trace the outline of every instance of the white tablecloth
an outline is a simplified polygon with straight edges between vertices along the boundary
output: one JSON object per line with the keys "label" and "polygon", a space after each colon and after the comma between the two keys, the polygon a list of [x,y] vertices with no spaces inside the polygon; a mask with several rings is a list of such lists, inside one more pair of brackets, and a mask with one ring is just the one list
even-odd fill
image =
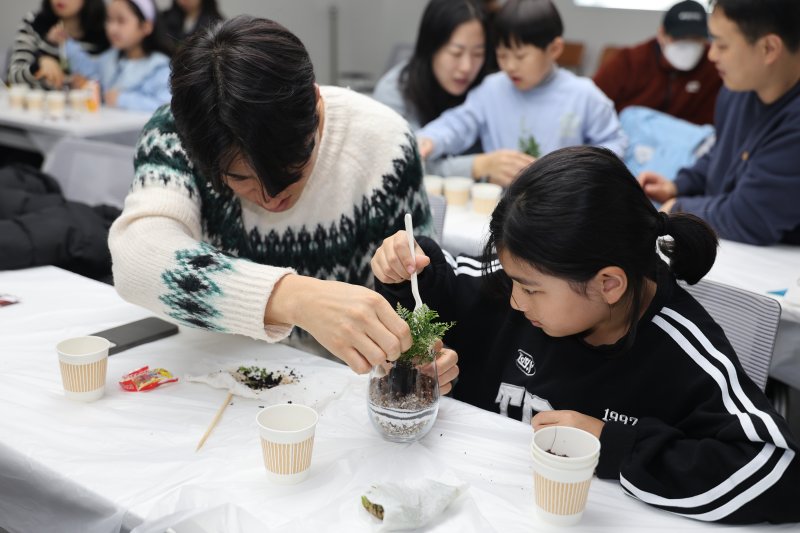
{"label": "white tablecloth", "polygon": [[42,112],[32,112],[10,108],[5,98],[0,97],[0,144],[10,145],[19,148],[38,151],[46,156],[58,140],[65,137],[73,137],[97,139],[124,145],[133,146],[138,138],[140,131],[152,114],[138,111],[129,111],[103,107],[96,113],[84,113],[68,118],[55,119],[46,117]]}
{"label": "white tablecloth", "polygon": [[[0,526],[12,532],[108,532],[138,527],[137,532],[161,531],[184,518],[204,511],[205,530],[184,525],[175,532],[374,531],[377,523],[360,506],[359,497],[371,483],[433,477],[466,482],[469,490],[424,531],[471,533],[549,530],[534,515],[529,451],[531,427],[444,397],[436,424],[430,434],[418,443],[402,445],[383,441],[368,423],[365,402],[366,377],[353,375],[346,367],[281,345],[269,345],[246,338],[185,329],[175,336],[111,356],[105,397],[94,403],[82,404],[64,399],[54,346],[61,339],[89,333],[146,316],[147,312],[121,301],[111,287],[50,267],[0,273],[0,292],[19,296],[21,303],[0,308]],[[264,401],[235,398],[200,453],[193,452],[226,392],[183,380],[145,393],[125,393],[115,383],[121,374],[145,364],[164,367],[181,376],[248,364],[280,369],[287,365],[300,371],[306,384],[325,382],[318,390],[295,391],[287,396],[317,405],[320,415],[309,479],[296,486],[274,486],[265,477],[254,419]],[[594,480],[582,524],[571,530],[620,532],[713,530],[713,526],[652,509],[625,495],[616,482]],[[796,530],[796,526],[741,526],[725,530],[747,532]]]}
{"label": "white tablecloth", "polygon": [[[800,307],[786,304],[782,297],[769,292],[784,290],[800,278],[800,247],[784,245],[761,247],[723,240],[720,244],[716,261],[707,278],[755,292],[772,296],[782,304],[781,321],[773,354],[770,375],[800,391]],[[447,206],[442,243],[443,248],[454,254],[480,255],[487,239],[489,216],[475,213],[468,208]]]}

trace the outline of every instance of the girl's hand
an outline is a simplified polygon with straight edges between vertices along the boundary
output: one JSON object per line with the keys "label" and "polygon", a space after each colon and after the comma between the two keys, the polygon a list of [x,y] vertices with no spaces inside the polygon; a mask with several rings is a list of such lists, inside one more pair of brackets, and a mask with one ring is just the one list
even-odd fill
{"label": "girl's hand", "polygon": [[599,438],[605,423],[598,419],[575,411],[563,410],[554,410],[552,411],[544,411],[537,414],[532,418],[531,423],[534,431],[549,426],[566,426],[578,428],[588,432]]}
{"label": "girl's hand", "polygon": [[[438,354],[436,361],[440,393],[442,395],[449,393],[452,389],[452,381],[459,375],[459,369],[457,365],[458,359],[457,353],[453,350],[448,348],[443,348],[442,340],[438,340],[433,348]],[[425,373],[426,368],[422,367],[422,372]]]}
{"label": "girl's hand", "polygon": [[44,55],[38,59],[39,67],[34,76],[36,79],[43,80],[46,84],[52,88],[59,89],[63,86],[64,78],[64,73],[60,66],[58,61],[52,57]]}
{"label": "girl's hand", "polygon": [[104,95],[104,102],[106,106],[112,107],[116,107],[119,96],[119,89],[111,89],[106,91]]}
{"label": "girl's hand", "polygon": [[60,45],[66,42],[69,36],[67,32],[64,27],[63,23],[59,22],[51,27],[46,36],[46,40],[51,43],[55,45]]}
{"label": "girl's hand", "polygon": [[484,176],[488,176],[490,182],[507,187],[514,181],[521,170],[536,160],[534,158],[520,151],[506,149],[502,149],[487,153],[476,155],[474,159],[472,172],[474,177],[479,178]]}
{"label": "girl's hand", "polygon": [[376,279],[387,284],[399,283],[410,279],[412,273],[419,272],[430,264],[430,260],[415,241],[416,264],[412,259],[406,232],[401,230],[390,237],[386,238],[371,260],[371,266]]}

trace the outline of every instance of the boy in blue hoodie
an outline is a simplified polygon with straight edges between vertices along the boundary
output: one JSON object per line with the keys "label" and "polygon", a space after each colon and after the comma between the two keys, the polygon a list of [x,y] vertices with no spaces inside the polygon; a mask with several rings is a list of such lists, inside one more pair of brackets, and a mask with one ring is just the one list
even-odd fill
{"label": "boy in blue hoodie", "polygon": [[517,149],[537,158],[559,148],[577,145],[592,145],[606,147],[622,157],[627,143],[612,102],[587,78],[579,77],[558,66],[556,62],[564,48],[562,19],[550,0],[508,0],[495,18],[496,53],[501,72],[486,77],[482,84],[471,91],[464,104],[443,113],[441,117],[427,124],[418,134],[421,154],[425,157],[436,158],[445,154],[457,154],[467,150],[479,136],[484,150]]}

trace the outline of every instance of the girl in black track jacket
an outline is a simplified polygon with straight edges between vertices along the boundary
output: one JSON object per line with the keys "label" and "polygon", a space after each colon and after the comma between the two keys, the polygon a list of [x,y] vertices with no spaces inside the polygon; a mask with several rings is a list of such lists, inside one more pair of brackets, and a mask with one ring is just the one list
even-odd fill
{"label": "girl in black track jacket", "polygon": [[[597,476],[618,479],[626,492],[646,503],[698,520],[739,523],[800,521],[796,496],[800,475],[797,443],[758,387],[747,377],[724,334],[700,304],[676,283],[675,277],[694,284],[711,268],[716,254],[716,237],[706,224],[692,215],[658,213],[618,157],[600,148],[576,147],[559,150],[538,160],[522,172],[493,213],[485,261],[450,256],[429,239],[419,238],[416,265],[412,262],[404,231],[386,240],[371,262],[379,290],[392,303],[413,307],[407,280],[416,267],[424,301],[446,321],[458,321],[443,340],[459,354],[460,380],[454,390],[455,398],[532,424],[535,429],[551,425],[575,426],[599,436],[602,446]],[[659,248],[670,260],[670,267],[656,253],[656,244],[665,234]]]}

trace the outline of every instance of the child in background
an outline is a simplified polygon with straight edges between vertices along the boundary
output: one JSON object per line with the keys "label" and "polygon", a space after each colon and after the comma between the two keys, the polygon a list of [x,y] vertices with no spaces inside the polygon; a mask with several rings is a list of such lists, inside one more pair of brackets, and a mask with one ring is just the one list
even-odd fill
{"label": "child in background", "polygon": [[169,58],[161,52],[160,36],[157,31],[156,9],[152,0],[112,0],[107,7],[106,31],[112,48],[97,57],[88,56],[71,38],[66,41],[67,54],[72,71],[83,78],[99,80],[105,105],[129,110],[152,111],[170,101],[169,77],[170,71]]}
{"label": "child in background", "polygon": [[40,10],[28,13],[24,18],[15,38],[8,65],[8,81],[12,84],[26,84],[33,88],[60,89],[63,85],[66,74],[63,67],[58,42],[54,39],[54,35],[67,34],[78,42],[87,53],[98,54],[106,50],[109,46],[103,26],[105,18],[105,5],[103,0],[42,0]]}
{"label": "child in background", "polygon": [[[454,397],[530,424],[536,429],[553,425],[578,427],[595,435],[602,441],[597,477],[619,480],[625,491],[646,503],[698,520],[737,523],[800,521],[800,508],[795,504],[800,475],[797,444],[760,389],[746,375],[724,333],[697,301],[675,282],[677,278],[694,284],[708,272],[716,257],[717,238],[709,226],[693,215],[658,213],[620,159],[608,150],[590,146],[559,149],[528,166],[510,187],[492,215],[483,266],[472,258],[451,258],[430,239],[419,237],[415,265],[402,230],[384,242],[371,261],[379,291],[394,305],[397,301],[410,308],[409,273],[420,269],[419,286],[427,304],[446,321],[457,321],[443,341],[458,353],[460,372]],[[666,234],[672,239],[660,242],[661,251],[671,260],[669,266],[658,256],[656,244]],[[482,285],[484,280],[496,282],[496,295]]]}
{"label": "child in background", "polygon": [[562,20],[551,0],[508,0],[495,18],[496,53],[501,72],[487,76],[481,85],[471,91],[463,105],[445,112],[440,118],[428,124],[418,133],[420,150],[423,157],[437,158],[444,154],[462,153],[479,137],[486,152],[502,149],[520,150],[535,158],[562,147],[587,144],[607,147],[622,157],[627,143],[612,103],[588,78],[582,78],[557,66],[556,61],[564,49]]}

